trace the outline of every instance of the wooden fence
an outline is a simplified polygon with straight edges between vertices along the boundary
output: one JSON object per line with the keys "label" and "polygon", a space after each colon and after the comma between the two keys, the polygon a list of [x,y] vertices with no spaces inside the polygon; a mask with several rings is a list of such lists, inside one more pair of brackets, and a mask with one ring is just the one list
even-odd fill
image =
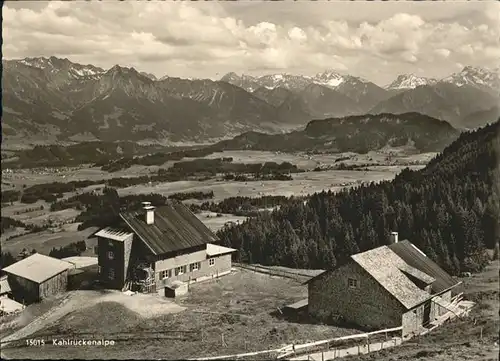
{"label": "wooden fence", "polygon": [[277,358],[280,359],[286,358],[292,356],[312,353],[316,351],[328,350],[333,346],[337,347],[343,345],[345,346],[350,341],[357,341],[353,344],[356,346],[361,339],[363,344],[368,344],[372,341],[375,341],[373,336],[380,335],[385,336],[385,339],[389,340],[389,334],[398,333],[400,337],[402,331],[402,327],[397,327],[386,329],[365,333],[346,336],[324,340],[308,343],[296,345],[289,345],[282,348],[281,353]]}
{"label": "wooden fence", "polygon": [[267,359],[282,359],[297,355],[312,353],[315,351],[321,351],[333,345],[338,346],[338,342],[347,342],[350,340],[363,340],[365,344],[369,340],[370,336],[381,335],[386,335],[387,339],[391,333],[399,333],[402,331],[402,327],[385,329],[367,333],[357,334],[324,340],[302,344],[292,344],[276,349],[265,350],[239,354],[226,355],[222,356],[205,357],[190,359],[195,361],[208,360],[213,360],[236,359],[258,356],[265,357]]}
{"label": "wooden fence", "polygon": [[276,276],[286,278],[293,279],[299,282],[304,282],[313,277],[313,275],[277,269],[272,269],[268,267],[257,265],[253,265],[237,263],[234,263],[233,266],[237,267],[272,276]]}

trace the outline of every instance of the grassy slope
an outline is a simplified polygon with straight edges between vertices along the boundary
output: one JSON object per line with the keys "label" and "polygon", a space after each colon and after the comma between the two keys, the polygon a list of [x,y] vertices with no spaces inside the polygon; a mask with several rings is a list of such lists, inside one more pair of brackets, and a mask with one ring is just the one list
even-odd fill
{"label": "grassy slope", "polygon": [[[77,310],[59,319],[57,323],[39,331],[39,335],[81,332],[129,332],[133,330],[138,335],[145,331],[155,331],[162,332],[166,335],[173,334],[175,330],[190,330],[203,331],[203,341],[199,334],[190,341],[153,339],[132,339],[121,341],[114,347],[102,348],[83,347],[79,348],[45,345],[43,355],[38,349],[25,347],[9,348],[3,351],[4,355],[14,358],[34,358],[129,359],[172,359],[229,354],[251,351],[266,350],[294,342],[305,342],[356,333],[357,330],[320,325],[304,324],[289,322],[271,315],[279,307],[306,297],[307,293],[306,287],[297,281],[275,277],[247,271],[241,271],[223,277],[218,280],[193,285],[188,296],[175,301],[188,310],[175,314],[166,314],[151,318],[140,318],[134,313],[112,305],[101,303],[91,308]],[[224,334],[226,346],[222,346],[221,334]]]}

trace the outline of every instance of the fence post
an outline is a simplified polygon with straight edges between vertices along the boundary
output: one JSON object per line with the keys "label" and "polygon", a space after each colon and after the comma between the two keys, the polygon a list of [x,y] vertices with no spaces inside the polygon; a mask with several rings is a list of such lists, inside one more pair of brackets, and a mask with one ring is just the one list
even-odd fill
{"label": "fence post", "polygon": [[321,354],[322,358],[322,361],[324,361],[324,354],[323,350]]}
{"label": "fence post", "polygon": [[370,351],[370,345],[369,336],[367,336],[367,348],[368,354]]}

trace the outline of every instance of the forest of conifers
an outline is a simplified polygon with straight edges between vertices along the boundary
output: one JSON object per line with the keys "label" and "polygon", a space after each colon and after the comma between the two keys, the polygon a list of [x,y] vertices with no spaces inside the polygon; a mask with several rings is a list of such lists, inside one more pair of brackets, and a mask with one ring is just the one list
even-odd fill
{"label": "forest of conifers", "polygon": [[500,121],[475,131],[464,133],[420,171],[403,170],[394,180],[359,187],[337,193],[325,192],[315,194],[307,201],[291,199],[277,210],[260,214],[238,225],[226,226],[217,233],[223,244],[238,249],[239,261],[300,268],[329,269],[346,260],[350,255],[389,243],[390,231],[399,231],[399,240],[408,239],[449,272],[455,274],[465,271],[476,271],[482,268],[486,261],[485,249],[498,247],[500,214],[500,175],[499,171],[500,153]]}

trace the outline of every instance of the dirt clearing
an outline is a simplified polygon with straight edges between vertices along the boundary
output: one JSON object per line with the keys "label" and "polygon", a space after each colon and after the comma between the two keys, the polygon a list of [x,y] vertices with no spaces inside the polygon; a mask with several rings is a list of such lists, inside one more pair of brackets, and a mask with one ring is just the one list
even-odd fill
{"label": "dirt clearing", "polygon": [[[177,312],[149,318],[142,317],[140,321],[127,311],[122,318],[113,315],[118,313],[110,298],[101,297],[101,301],[106,300],[108,304],[100,303],[101,311],[97,312],[97,308],[86,308],[94,312],[95,322],[90,322],[77,312],[68,315],[54,326],[69,333],[76,330],[81,332],[93,330],[103,323],[98,315],[104,312],[109,313],[109,319],[127,329],[134,329],[138,335],[151,330],[160,331],[167,335],[182,331],[197,331],[199,336],[193,340],[187,341],[173,339],[168,341],[156,338],[119,341],[115,347],[99,348],[84,348],[45,346],[43,355],[31,348],[13,348],[5,351],[8,357],[84,359],[183,359],[193,357],[229,354],[262,350],[278,347],[295,342],[305,342],[356,333],[360,331],[321,325],[289,322],[275,316],[278,307],[304,298],[307,294],[307,288],[295,280],[269,276],[249,271],[237,270],[219,279],[191,285],[189,295],[176,300],[177,306],[187,308],[182,312]],[[152,308],[146,304],[141,304],[144,309]],[[125,296],[133,300],[135,296]]]}
{"label": "dirt clearing", "polygon": [[[36,336],[37,332],[49,328],[41,334],[50,334],[50,331],[61,327],[66,331],[72,334],[86,332],[95,332],[95,327],[91,330],[86,330],[84,326],[90,323],[79,323],[71,322],[75,317],[78,321],[89,319],[99,320],[108,316],[109,312],[97,312],[95,311],[110,308],[100,305],[102,303],[119,305],[126,308],[129,312],[123,314],[121,320],[125,323],[131,323],[127,319],[126,315],[133,315],[134,319],[142,319],[154,317],[171,313],[182,312],[184,308],[167,299],[156,294],[141,294],[127,295],[119,291],[109,290],[101,290],[97,291],[91,290],[80,290],[68,292],[58,303],[53,301],[49,302],[50,309],[37,317],[26,322],[24,313],[19,314],[18,319],[11,320],[15,324],[25,326],[3,338],[2,342],[10,341],[32,335]],[[106,328],[101,331],[106,334]],[[70,314],[69,318],[62,318]],[[96,324],[91,321],[90,325]],[[92,306],[97,306],[93,310]]]}
{"label": "dirt clearing", "polygon": [[225,224],[229,222],[241,223],[248,218],[247,217],[231,215],[232,214],[220,214],[218,217],[217,213],[211,212],[205,212],[205,211],[195,215],[209,228],[215,232],[222,228]]}

